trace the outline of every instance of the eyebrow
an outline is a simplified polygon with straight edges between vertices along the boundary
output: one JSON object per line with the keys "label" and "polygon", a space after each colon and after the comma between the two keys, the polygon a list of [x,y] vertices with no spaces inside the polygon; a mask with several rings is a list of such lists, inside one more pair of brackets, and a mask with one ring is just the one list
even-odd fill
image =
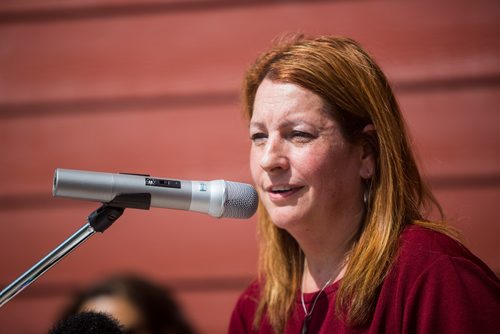
{"label": "eyebrow", "polygon": [[[317,126],[312,124],[309,122],[301,120],[286,120],[288,121],[280,122],[279,124],[279,128],[283,128],[292,127],[298,125],[304,124],[312,127],[317,128]],[[250,122],[249,127],[254,127],[261,128],[265,127],[263,122]]]}

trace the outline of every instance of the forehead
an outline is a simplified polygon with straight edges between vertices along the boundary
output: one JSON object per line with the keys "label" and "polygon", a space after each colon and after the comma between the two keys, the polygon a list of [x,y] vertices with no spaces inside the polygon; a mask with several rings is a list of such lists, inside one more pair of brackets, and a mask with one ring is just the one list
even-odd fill
{"label": "forehead", "polygon": [[284,121],[291,122],[303,120],[322,123],[331,119],[329,115],[325,112],[325,104],[322,98],[313,92],[293,83],[278,82],[265,79],[258,88],[255,98],[251,124],[262,123],[266,123],[276,121]]}

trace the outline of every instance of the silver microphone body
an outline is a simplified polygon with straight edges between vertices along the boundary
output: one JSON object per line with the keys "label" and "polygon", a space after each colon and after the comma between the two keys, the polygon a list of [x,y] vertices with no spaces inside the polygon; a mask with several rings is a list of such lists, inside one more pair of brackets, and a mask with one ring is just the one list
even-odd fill
{"label": "silver microphone body", "polygon": [[189,181],[152,177],[144,175],[109,173],[64,169],[57,168],[54,175],[53,190],[53,196],[109,203],[117,196],[124,194],[151,194],[150,206],[162,208],[185,210],[209,214],[214,217],[249,218],[255,213],[258,202],[257,193],[251,185],[242,183],[221,180],[207,181]]}

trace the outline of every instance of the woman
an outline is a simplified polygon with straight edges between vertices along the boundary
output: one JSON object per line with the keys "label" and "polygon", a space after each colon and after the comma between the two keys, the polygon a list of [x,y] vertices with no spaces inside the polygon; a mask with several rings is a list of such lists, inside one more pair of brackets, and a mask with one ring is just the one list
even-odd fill
{"label": "woman", "polygon": [[315,39],[299,38],[282,43],[260,57],[247,73],[244,84],[245,107],[252,141],[250,162],[251,172],[259,194],[260,276],[241,296],[231,318],[229,333],[341,333],[345,332],[376,333],[427,333],[500,332],[500,282],[492,271],[458,242],[453,231],[443,223],[427,220],[426,213],[434,208],[441,212],[439,205],[423,183],[410,148],[401,113],[385,76],[367,53],[354,41],[342,38],[320,37]]}

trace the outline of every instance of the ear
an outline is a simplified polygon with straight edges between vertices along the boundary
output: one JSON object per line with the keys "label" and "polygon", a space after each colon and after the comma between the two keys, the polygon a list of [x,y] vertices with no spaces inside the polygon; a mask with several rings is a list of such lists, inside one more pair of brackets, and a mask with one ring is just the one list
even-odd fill
{"label": "ear", "polygon": [[375,174],[376,162],[376,154],[374,145],[376,141],[376,130],[374,124],[367,124],[362,131],[364,140],[363,139],[361,143],[362,147],[361,159],[360,172],[360,177],[365,180],[370,179]]}

